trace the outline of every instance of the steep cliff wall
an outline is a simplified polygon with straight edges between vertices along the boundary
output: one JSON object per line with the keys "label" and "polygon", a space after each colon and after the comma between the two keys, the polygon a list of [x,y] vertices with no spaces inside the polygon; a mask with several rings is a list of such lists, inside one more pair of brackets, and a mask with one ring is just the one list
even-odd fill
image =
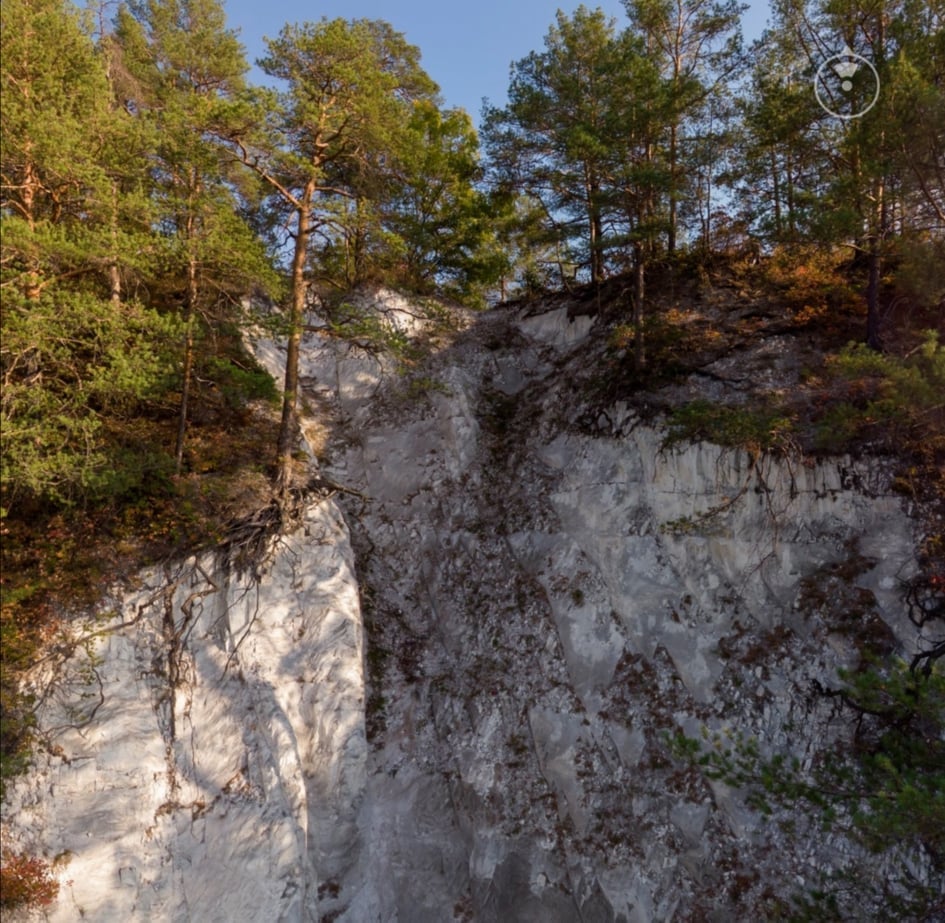
{"label": "steep cliff wall", "polygon": [[363,636],[348,531],[333,502],[313,503],[296,532],[277,540],[260,572],[237,575],[212,554],[141,575],[141,587],[95,617],[73,624],[75,648],[36,680],[48,698],[39,719],[52,745],[26,781],[15,787],[5,806],[4,835],[9,846],[31,849],[58,861],[62,883],[59,899],[46,920],[314,920],[320,883],[346,864],[358,797],[364,786],[366,758],[363,712]]}
{"label": "steep cliff wall", "polygon": [[[593,410],[577,383],[596,360],[591,318],[568,319],[566,306],[531,315],[525,309],[443,316],[383,295],[365,307],[431,347],[423,367],[402,376],[390,358],[313,331],[306,339],[303,374],[309,405],[331,423],[316,434],[323,474],[357,492],[333,500],[313,501],[302,526],[279,541],[260,575],[235,577],[213,556],[149,575],[115,615],[79,626],[88,635],[40,716],[57,748],[13,794],[6,809],[10,841],[53,856],[64,852],[62,896],[50,919],[147,920],[542,921],[651,921],[748,918],[770,894],[788,894],[853,847],[835,837],[788,835],[747,809],[742,796],[668,759],[666,733],[732,726],[771,747],[847,733],[831,704],[811,691],[861,656],[842,617],[853,600],[876,648],[914,647],[915,630],[902,615],[897,583],[914,568],[913,527],[876,463],[758,457],[704,443],[664,448],[665,431],[622,403]],[[278,367],[279,350],[260,343],[260,352]]]}
{"label": "steep cliff wall", "polygon": [[845,593],[864,603],[879,645],[914,644],[914,630],[902,616],[897,582],[913,568],[913,527],[875,464],[838,459],[823,463],[749,455],[705,443],[664,449],[665,432],[620,403],[591,416],[578,384],[596,360],[589,317],[569,320],[565,306],[536,315],[513,311],[484,317],[423,369],[429,395],[413,400],[409,383],[389,382],[386,401],[346,407],[346,441],[330,451],[330,472],[372,498],[349,507],[372,650],[368,722],[373,747],[361,821],[363,848],[360,864],[339,884],[349,899],[341,919],[574,921],[658,921],[717,913],[726,920],[750,914],[771,882],[784,894],[837,858],[838,843],[823,837],[792,842],[765,828],[733,793],[685,773],[667,760],[665,733],[728,725],[782,748],[792,727],[815,727],[824,739],[841,729],[832,705],[812,694],[814,680],[829,684],[859,656],[843,627],[822,616],[808,592],[838,570],[857,574],[833,589],[841,612]]}

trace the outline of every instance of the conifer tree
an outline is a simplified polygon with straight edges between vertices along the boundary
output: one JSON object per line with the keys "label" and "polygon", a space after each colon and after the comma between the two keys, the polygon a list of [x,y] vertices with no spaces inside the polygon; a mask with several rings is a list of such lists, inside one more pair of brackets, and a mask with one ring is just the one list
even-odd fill
{"label": "conifer tree", "polygon": [[498,249],[492,224],[500,218],[476,184],[481,176],[478,153],[478,139],[469,115],[461,109],[441,110],[431,99],[415,102],[401,150],[396,161],[386,223],[397,239],[402,256],[399,282],[418,291],[445,290],[461,297],[472,297],[496,281],[504,264]]}
{"label": "conifer tree", "polygon": [[608,110],[614,99],[615,59],[615,22],[606,18],[601,10],[590,11],[582,6],[570,18],[560,11],[545,39],[545,48],[513,64],[508,107],[487,109],[484,130],[487,147],[498,179],[539,202],[558,227],[564,246],[580,240],[585,244],[580,258],[594,283],[605,278],[604,166],[609,152],[605,127]]}
{"label": "conifer tree", "polygon": [[[143,458],[117,460],[110,452],[106,430],[133,410],[138,400],[161,385],[167,324],[125,296],[115,280],[148,256],[136,226],[121,225],[129,210],[118,190],[134,190],[141,163],[134,143],[122,149],[131,137],[128,113],[111,107],[106,65],[74,7],[59,0],[12,0],[2,6],[0,161],[3,234],[2,440],[4,503],[26,498],[64,502],[124,488],[142,476]],[[129,191],[135,206],[141,201]]]}
{"label": "conifer tree", "polygon": [[[940,252],[945,232],[945,192],[942,154],[945,149],[945,93],[941,90],[945,12],[941,0],[930,3],[901,0],[783,0],[777,6],[777,20],[757,61],[754,96],[745,107],[749,144],[759,144],[770,153],[770,217],[778,239],[812,239],[829,246],[848,249],[865,276],[866,342],[875,350],[883,347],[881,324],[883,269],[904,245],[906,254]],[[856,64],[866,77],[873,72],[880,85],[874,104],[844,121],[817,105],[813,87],[817,73],[846,47],[870,64]],[[778,61],[787,59],[789,81],[773,79]],[[756,216],[764,199],[749,191],[748,211]],[[751,189],[759,177],[749,169],[743,172]],[[916,119],[917,110],[930,118]],[[763,158],[748,156],[745,163]]]}
{"label": "conifer tree", "polygon": [[415,100],[436,99],[437,87],[419,65],[419,51],[383,21],[324,19],[319,22],[285,26],[277,38],[268,41],[268,55],[258,63],[266,73],[279,80],[286,89],[260,96],[263,124],[228,133],[241,159],[269,185],[275,207],[284,214],[291,241],[291,302],[288,314],[287,354],[282,413],[277,450],[279,486],[284,491],[289,486],[293,446],[297,431],[298,359],[310,278],[310,261],[318,235],[331,235],[334,216],[329,205],[339,197],[357,198],[350,186],[334,180],[370,171],[391,151],[396,151]]}
{"label": "conifer tree", "polygon": [[600,282],[614,266],[625,267],[628,247],[633,268],[637,366],[643,366],[643,307],[645,295],[645,266],[654,254],[658,229],[665,229],[661,207],[669,187],[669,175],[660,157],[670,113],[670,94],[640,35],[628,29],[618,35],[615,23],[598,10],[592,12],[581,6],[570,19],[561,12],[546,39],[544,53],[534,53],[514,64],[507,108],[488,110],[484,132],[494,183],[523,196],[545,212],[540,231],[560,247],[571,247],[593,282]]}
{"label": "conifer tree", "polygon": [[739,116],[739,130],[734,142],[733,164],[728,176],[729,182],[738,189],[737,198],[742,202],[745,222],[754,234],[769,243],[784,244],[810,238],[814,231],[817,198],[824,190],[836,141],[812,90],[810,62],[788,22],[778,21],[752,49],[754,66],[736,103]]}
{"label": "conifer tree", "polygon": [[687,195],[685,162],[689,140],[710,102],[742,64],[738,0],[625,0],[624,5],[631,22],[630,29],[643,38],[645,55],[658,70],[665,81],[667,94],[665,148],[661,153],[665,158],[669,182],[668,189],[667,251],[675,252],[679,233],[679,209],[681,200]]}
{"label": "conifer tree", "polygon": [[176,473],[182,470],[184,445],[195,362],[195,339],[222,313],[232,316],[238,311],[240,295],[272,283],[262,244],[240,216],[234,167],[217,138],[226,131],[233,100],[245,91],[244,75],[248,67],[236,35],[225,27],[224,10],[219,0],[135,0],[119,10],[114,39],[124,78],[121,95],[153,132],[154,148],[150,161],[151,195],[163,253],[161,276],[151,281],[164,302],[180,302],[184,328],[178,429],[174,452]]}

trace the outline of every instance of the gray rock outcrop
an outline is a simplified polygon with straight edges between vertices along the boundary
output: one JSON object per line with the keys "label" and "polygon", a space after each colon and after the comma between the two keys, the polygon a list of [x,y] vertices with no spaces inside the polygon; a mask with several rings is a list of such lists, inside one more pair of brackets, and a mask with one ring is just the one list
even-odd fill
{"label": "gray rock outcrop", "polygon": [[[506,308],[477,317],[440,308],[433,314],[380,294],[364,308],[431,344],[423,369],[403,375],[390,358],[311,330],[302,356],[309,403],[331,422],[313,449],[327,478],[357,492],[312,502],[299,529],[278,539],[262,571],[238,577],[213,555],[147,575],[114,614],[81,623],[82,643],[40,716],[55,745],[5,806],[9,842],[62,859],[62,897],[47,919],[173,921],[258,921],[600,923],[739,918],[809,882],[852,846],[835,838],[788,836],[749,809],[742,795],[670,759],[666,735],[733,728],[781,751],[794,745],[797,727],[827,737],[846,733],[831,704],[811,693],[862,654],[834,610],[852,593],[878,644],[912,651],[918,638],[902,612],[899,584],[914,569],[914,527],[877,463],[751,455],[705,443],[665,446],[665,429],[623,402],[595,409],[578,388],[595,360],[591,318],[568,319],[566,306],[538,313]],[[262,343],[259,350],[278,371],[279,349]]]}

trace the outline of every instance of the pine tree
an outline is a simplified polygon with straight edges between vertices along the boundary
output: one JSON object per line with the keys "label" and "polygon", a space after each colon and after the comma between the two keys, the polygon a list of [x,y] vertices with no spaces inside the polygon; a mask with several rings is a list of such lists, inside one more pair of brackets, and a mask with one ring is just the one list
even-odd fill
{"label": "pine tree", "polygon": [[486,111],[484,135],[497,181],[513,188],[540,203],[558,233],[560,243],[567,248],[577,242],[581,261],[593,282],[601,282],[606,274],[604,167],[609,151],[605,126],[614,95],[616,22],[607,19],[601,10],[589,11],[582,5],[571,18],[560,12],[545,39],[545,48],[513,64],[508,107]]}
{"label": "pine tree", "polygon": [[392,151],[397,150],[415,100],[436,99],[437,87],[419,66],[419,51],[386,23],[380,21],[325,19],[316,24],[288,25],[268,45],[268,55],[259,62],[263,70],[286,86],[283,91],[261,95],[264,123],[255,131],[250,123],[241,131],[231,131],[228,137],[244,163],[253,169],[271,189],[273,203],[284,215],[291,239],[291,303],[288,316],[287,354],[282,416],[277,449],[280,488],[284,491],[289,486],[293,445],[297,432],[298,360],[315,240],[337,234],[338,197],[357,201],[357,190],[350,187],[351,176],[366,177]]}
{"label": "pine tree", "polygon": [[631,30],[643,38],[645,55],[658,69],[665,82],[668,99],[664,155],[669,179],[668,197],[667,249],[670,254],[675,251],[679,234],[679,204],[688,193],[685,165],[690,139],[711,101],[725,85],[727,80],[740,69],[742,62],[739,22],[740,7],[737,0],[625,0],[624,5],[631,22]]}
{"label": "pine tree", "polygon": [[609,180],[613,199],[624,221],[625,239],[630,248],[633,283],[634,364],[639,373],[646,364],[645,331],[646,275],[648,266],[658,254],[660,237],[669,229],[665,204],[672,187],[672,174],[660,152],[665,143],[673,98],[641,36],[629,28],[621,34],[618,41],[619,81],[615,89],[608,122],[608,136],[619,140],[612,147],[609,165]]}
{"label": "pine tree", "polygon": [[153,133],[154,151],[150,161],[150,191],[163,254],[160,278],[151,280],[163,303],[180,302],[184,329],[177,438],[174,451],[176,473],[181,473],[195,362],[195,341],[221,317],[237,315],[243,293],[273,285],[262,244],[240,216],[234,165],[217,138],[227,131],[233,100],[245,92],[244,75],[248,67],[236,35],[225,27],[224,10],[219,0],[137,0],[119,10],[114,42],[125,79],[122,96]]}
{"label": "pine tree", "polygon": [[74,8],[57,0],[12,0],[2,6],[2,48],[0,52],[3,98],[0,116],[3,236],[2,441],[4,503],[28,498],[65,502],[125,488],[143,475],[144,460],[117,459],[107,436],[109,427],[132,411],[139,400],[161,386],[168,325],[117,290],[114,278],[142,263],[141,241],[135,229],[118,226],[129,209],[117,191],[134,186],[133,174],[141,169],[134,146],[126,150],[123,164],[116,152],[130,137],[127,113],[111,107],[106,64]]}
{"label": "pine tree", "polygon": [[796,38],[794,27],[784,20],[768,30],[752,50],[754,67],[736,103],[740,118],[740,131],[735,141],[735,155],[727,178],[738,190],[737,197],[743,204],[745,222],[758,237],[772,244],[796,243],[815,234],[816,201],[823,194],[835,154],[837,137],[828,124],[812,90],[812,74],[810,62]]}
{"label": "pine tree", "polygon": [[421,100],[414,105],[401,152],[396,159],[390,200],[385,206],[385,223],[396,237],[403,259],[396,277],[403,284],[418,291],[443,290],[461,297],[472,297],[497,281],[503,265],[494,241],[493,221],[497,219],[484,193],[477,188],[481,173],[478,154],[478,137],[466,111],[456,109],[443,111],[431,100]]}
{"label": "pine tree", "polygon": [[646,265],[654,255],[658,230],[665,230],[661,207],[670,186],[670,175],[659,155],[665,139],[672,98],[641,36],[629,29],[618,35],[614,22],[581,6],[571,19],[561,13],[546,39],[544,53],[534,53],[514,65],[507,108],[488,110],[484,132],[495,185],[523,196],[543,212],[540,235],[547,235],[558,249],[558,264],[570,261],[573,252],[593,282],[599,282],[614,268],[629,265],[633,266],[637,366],[644,365],[643,328]]}
{"label": "pine tree", "polygon": [[[751,100],[744,106],[748,168],[741,171],[748,212],[754,217],[765,211],[772,239],[786,241],[805,239],[853,252],[853,264],[865,271],[866,341],[874,350],[884,347],[881,325],[883,278],[887,267],[901,257],[933,265],[945,238],[945,172],[943,168],[945,95],[941,88],[945,49],[945,10],[941,1],[873,0],[783,0],[777,6],[777,21],[758,57]],[[874,104],[857,116],[843,120],[819,107],[812,89],[817,73],[846,46],[869,62],[881,85]],[[935,301],[945,282],[926,274],[926,300]],[[767,162],[766,173],[750,166]],[[869,77],[865,63],[857,68]]]}

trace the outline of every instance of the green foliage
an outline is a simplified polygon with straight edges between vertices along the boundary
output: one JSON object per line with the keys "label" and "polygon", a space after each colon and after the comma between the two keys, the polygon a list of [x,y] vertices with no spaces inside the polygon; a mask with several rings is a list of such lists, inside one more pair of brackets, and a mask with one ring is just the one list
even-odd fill
{"label": "green foliage", "polygon": [[732,406],[699,399],[674,408],[668,419],[669,431],[666,444],[670,446],[679,442],[705,440],[724,446],[744,448],[754,453],[785,448],[790,444],[797,424],[791,414],[781,407]]}
{"label": "green foliage", "polygon": [[[703,224],[701,236],[704,244],[708,242],[707,218],[702,214],[703,203],[696,205],[693,200],[711,195],[712,177],[723,141],[718,125],[723,122],[726,109],[727,83],[733,72],[740,70],[741,42],[739,19],[741,8],[735,0],[623,0],[632,31],[642,39],[647,59],[654,67],[660,79],[661,120],[664,127],[650,142],[657,146],[664,179],[661,185],[666,204],[665,226],[668,252],[674,253],[681,235],[681,213],[688,211]],[[645,168],[651,186],[657,174],[652,163],[646,163]]]}
{"label": "green foliage", "polygon": [[864,843],[875,853],[901,842],[917,841],[939,858],[945,857],[945,692],[945,672],[932,663],[928,672],[910,670],[901,662],[889,666],[841,674],[846,686],[845,695],[852,707],[868,717],[857,767],[861,775],[861,785],[854,793],[860,797],[853,814],[853,822]]}
{"label": "green foliage", "polygon": [[0,55],[2,62],[3,107],[0,111],[0,159],[3,165],[2,176],[4,213],[14,212],[28,222],[55,217],[65,207],[71,206],[81,191],[94,194],[89,204],[93,210],[102,203],[96,200],[108,180],[96,155],[101,152],[100,130],[108,128],[108,91],[104,69],[74,7],[59,0],[10,0],[1,6]]}
{"label": "green foliage", "polygon": [[598,282],[604,277],[609,251],[644,233],[656,191],[666,179],[652,157],[652,144],[663,130],[659,125],[665,100],[654,65],[644,56],[639,38],[628,32],[620,34],[602,11],[581,7],[570,17],[561,12],[546,36],[544,52],[533,52],[513,65],[508,107],[486,111],[484,134],[496,187],[509,191],[523,202],[520,227],[529,229],[530,242],[551,249],[550,260],[560,266],[576,262],[584,276]]}
{"label": "green foliage", "polygon": [[[4,797],[6,782],[26,771],[31,763],[32,732],[34,721],[28,699],[21,695],[15,684],[8,679],[0,680],[0,800]],[[0,618],[0,644],[18,648],[16,655],[33,660],[39,647],[35,642],[26,650],[21,636],[6,618]],[[12,670],[11,666],[5,666],[4,670]]]}
{"label": "green foliage", "polygon": [[410,401],[415,401],[429,396],[435,393],[449,395],[453,393],[448,385],[438,379],[428,376],[418,376],[412,375],[407,378],[404,391],[406,398]]}
{"label": "green foliage", "polygon": [[656,0],[626,0],[629,27],[619,31],[601,10],[580,6],[570,17],[560,10],[545,38],[544,49],[513,63],[508,106],[487,110],[483,132],[496,186],[539,206],[541,218],[528,229],[531,244],[552,248],[551,264],[577,264],[579,277],[600,283],[607,274],[651,260],[665,234],[666,249],[672,253],[683,239],[682,218],[698,221],[703,244],[709,239],[706,210],[724,140],[719,127],[728,108],[725,87],[739,55],[738,5],[730,0],[683,0],[677,4]]}
{"label": "green foliage", "polygon": [[896,286],[903,291],[908,299],[914,303],[937,306],[939,311],[945,299],[945,237],[937,239],[926,239],[918,235],[905,236],[896,243],[896,255],[898,259],[895,275]]}
{"label": "green foliage", "polygon": [[103,496],[126,487],[127,476],[107,439],[108,421],[133,416],[143,401],[160,393],[167,385],[168,350],[177,331],[172,321],[131,302],[116,306],[84,292],[51,291],[32,301],[7,293],[4,305],[2,355],[4,382],[2,410],[2,488],[7,505],[26,495],[63,504]]}
{"label": "green foliage", "polygon": [[495,280],[504,264],[494,238],[488,199],[479,189],[478,140],[470,117],[461,110],[440,108],[437,87],[419,65],[419,51],[383,20],[325,20],[286,27],[270,45],[271,53],[261,64],[268,74],[283,80],[287,92],[263,100],[266,135],[241,137],[242,153],[272,187],[273,216],[300,208],[308,213],[313,235],[305,254],[315,280],[343,290],[365,282],[392,284],[421,292],[442,291],[475,301]]}
{"label": "green foliage", "polygon": [[[819,831],[841,833],[855,840],[872,853],[884,853],[905,869],[908,862],[922,855],[932,857],[932,876],[945,855],[945,672],[932,660],[928,670],[913,670],[900,660],[840,674],[843,685],[835,694],[857,715],[857,733],[849,745],[817,746],[817,741],[796,741],[791,750],[801,752],[813,744],[817,755],[807,763],[783,753],[765,757],[759,741],[729,732],[711,734],[704,729],[701,741],[678,734],[670,743],[675,756],[700,767],[707,777],[746,790],[749,804],[766,815],[778,809],[800,811],[816,823],[809,835]],[[838,906],[844,902],[850,882],[857,882],[865,906],[896,906],[910,918],[925,919],[938,900],[937,887],[911,886],[907,872],[900,880],[878,881],[855,864],[834,870],[834,877],[824,880],[825,892],[800,898],[797,907],[819,907],[827,897]],[[857,908],[845,907],[840,919]]]}
{"label": "green foliage", "polygon": [[28,908],[39,908],[49,906],[57,899],[60,884],[52,877],[50,865],[42,859],[21,854],[10,854],[0,867],[0,908],[6,911]]}
{"label": "green foliage", "polygon": [[205,364],[207,373],[220,390],[224,400],[230,409],[237,410],[249,401],[262,400],[272,405],[277,403],[279,395],[277,386],[271,375],[251,360],[240,362],[231,356],[210,357]]}
{"label": "green foliage", "polygon": [[331,310],[329,321],[329,328],[334,335],[353,343],[370,352],[387,352],[403,362],[417,357],[414,353],[414,346],[406,333],[391,324],[378,314],[362,311],[350,304],[345,303]]}
{"label": "green foliage", "polygon": [[901,357],[875,352],[862,345],[852,344],[830,360],[828,368],[834,381],[843,387],[843,399],[829,404],[818,427],[817,442],[820,447],[834,450],[846,448],[857,438],[872,438],[900,451],[918,450],[929,456],[941,455],[945,448],[945,347],[939,341],[937,331],[926,331],[923,342],[909,356]]}

